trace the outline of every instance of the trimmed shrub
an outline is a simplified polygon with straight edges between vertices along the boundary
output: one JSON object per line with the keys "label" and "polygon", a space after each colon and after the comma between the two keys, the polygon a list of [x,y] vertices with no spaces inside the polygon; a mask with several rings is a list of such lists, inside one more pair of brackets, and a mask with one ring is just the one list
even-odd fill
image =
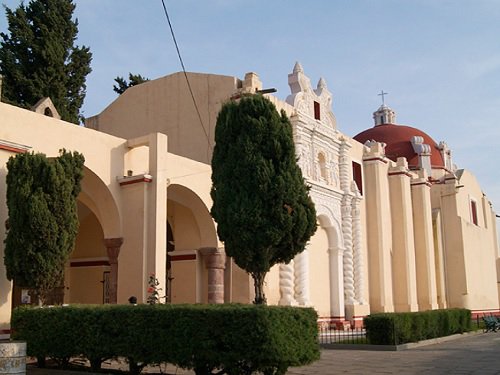
{"label": "trimmed shrub", "polygon": [[210,374],[216,369],[222,369],[231,374],[250,374],[257,371],[266,374],[284,374],[288,367],[305,365],[319,359],[317,315],[313,309],[288,307],[243,305],[138,305],[76,306],[44,308],[19,308],[14,311],[12,319],[13,338],[28,341],[28,355],[40,358],[51,357],[65,364],[70,357],[82,356],[90,360],[96,370],[103,359],[123,356],[128,359],[134,372],[139,373],[142,365],[166,362],[188,369],[194,369],[197,374]]}
{"label": "trimmed shrub", "polygon": [[471,330],[471,314],[470,310],[464,309],[448,309],[444,310],[435,310],[420,312],[398,313],[385,313],[373,314],[365,317],[364,322],[368,341],[372,344],[379,345],[395,345],[413,342],[465,332]]}

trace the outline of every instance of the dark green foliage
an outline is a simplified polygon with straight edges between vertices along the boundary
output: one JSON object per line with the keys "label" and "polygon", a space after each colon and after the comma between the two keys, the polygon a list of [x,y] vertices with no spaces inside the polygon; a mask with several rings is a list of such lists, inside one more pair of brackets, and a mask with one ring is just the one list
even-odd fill
{"label": "dark green foliage", "polygon": [[132,363],[148,364],[168,362],[183,368],[194,369],[197,374],[213,374],[217,368],[224,370],[229,374],[249,374],[260,371],[266,374],[284,374],[289,366],[305,365],[319,359],[319,349],[317,333],[317,314],[313,309],[303,308],[242,305],[151,305],[91,306],[87,305],[37,309],[21,307],[14,311],[11,323],[14,333],[12,338],[27,341],[28,355],[41,358],[52,357],[63,363],[67,358],[80,355],[93,360],[96,366],[105,358],[118,357],[129,358]]}
{"label": "dark green foliage", "polygon": [[9,227],[5,241],[5,254],[4,259],[8,280],[14,280],[18,286],[34,289],[42,301],[50,290],[60,285],[63,277],[64,267],[73,248],[79,225],[77,213],[76,198],[80,191],[80,182],[83,177],[84,157],[78,153],[70,153],[62,150],[59,157],[50,160],[43,154],[23,153],[10,158],[7,164],[7,204],[9,215]]}
{"label": "dark green foliage", "polygon": [[136,74],[129,73],[129,82],[126,81],[123,77],[119,77],[119,76],[115,78],[115,82],[118,84],[113,86],[113,90],[120,95],[124,93],[127,89],[136,85],[149,81],[149,78],[144,77],[139,74],[135,75]]}
{"label": "dark green foliage", "polygon": [[316,229],[316,215],[314,205],[310,198],[300,169],[297,165],[291,125],[285,113],[279,114],[273,104],[261,95],[253,95],[242,98],[239,102],[230,101],[223,106],[218,116],[215,134],[216,145],[214,149],[212,161],[212,186],[211,195],[214,203],[211,212],[218,225],[217,229],[219,237],[225,244],[226,253],[234,259],[237,265],[252,275],[255,283],[256,303],[266,303],[262,288],[265,275],[274,264],[287,263],[303,250],[307,242]]}
{"label": "dark green foliage", "polygon": [[368,341],[372,344],[381,345],[396,345],[413,342],[465,332],[471,330],[471,314],[470,310],[464,309],[447,309],[445,310],[436,310],[420,312],[400,313],[383,313],[370,315],[364,319],[364,324],[366,329]]}
{"label": "dark green foliage", "polygon": [[78,31],[78,21],[71,19],[75,8],[72,0],[32,0],[26,5],[22,4],[14,10],[5,7],[9,32],[0,34],[1,41],[0,54],[0,74],[4,75],[3,84],[3,101],[29,109],[44,97],[50,97],[63,120],[78,124],[82,117],[79,111],[83,103],[86,92],[86,77],[91,71],[90,64],[92,56],[88,47],[78,47],[74,45]]}

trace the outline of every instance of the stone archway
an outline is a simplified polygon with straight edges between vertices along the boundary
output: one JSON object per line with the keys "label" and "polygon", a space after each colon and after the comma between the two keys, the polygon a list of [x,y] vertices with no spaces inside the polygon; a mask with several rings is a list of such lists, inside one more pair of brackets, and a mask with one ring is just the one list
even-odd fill
{"label": "stone archway", "polygon": [[118,208],[114,198],[106,185],[93,171],[85,166],[82,184],[82,190],[77,199],[80,227],[75,246],[65,273],[65,293],[64,302],[69,303],[89,303],[93,304],[106,303],[116,303],[117,297],[118,271],[118,257],[122,243],[120,218]]}
{"label": "stone archway", "polygon": [[328,245],[327,251],[328,253],[328,262],[329,276],[328,280],[330,305],[330,320],[335,323],[345,321],[344,286],[343,258],[344,250],[341,242],[340,229],[337,222],[330,216],[318,209],[318,220],[321,229],[325,231],[327,237]]}
{"label": "stone archway", "polygon": [[167,221],[170,225],[172,238],[174,238],[175,250],[169,254],[171,279],[170,287],[171,303],[182,303],[213,302],[209,297],[210,288],[214,282],[223,281],[223,277],[214,276],[214,270],[220,270],[219,262],[214,262],[214,254],[224,254],[218,247],[218,241],[214,222],[205,203],[194,191],[185,186],[177,184],[171,184],[167,190]]}

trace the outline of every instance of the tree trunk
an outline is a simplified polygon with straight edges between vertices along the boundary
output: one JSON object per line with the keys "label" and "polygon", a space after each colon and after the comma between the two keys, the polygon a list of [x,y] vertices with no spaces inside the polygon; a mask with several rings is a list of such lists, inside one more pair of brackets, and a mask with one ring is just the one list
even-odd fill
{"label": "tree trunk", "polygon": [[251,274],[254,280],[255,296],[254,304],[259,305],[266,305],[267,303],[266,296],[265,298],[264,291],[264,283],[266,272],[256,272]]}

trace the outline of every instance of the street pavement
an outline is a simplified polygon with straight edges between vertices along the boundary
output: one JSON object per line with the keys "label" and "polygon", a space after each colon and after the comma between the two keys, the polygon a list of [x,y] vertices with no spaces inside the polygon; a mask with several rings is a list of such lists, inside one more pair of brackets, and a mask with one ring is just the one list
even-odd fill
{"label": "street pavement", "polygon": [[[321,359],[309,366],[288,369],[287,375],[312,375],[349,374],[353,375],[368,374],[415,374],[424,375],[455,374],[460,375],[464,374],[485,375],[495,374],[500,375],[500,332],[463,335],[453,340],[436,344],[428,345],[400,351],[342,350],[336,349],[322,349],[321,354]],[[81,372],[39,369],[29,366],[26,374],[33,375],[81,375]],[[193,374],[195,373],[170,366],[161,370],[157,367],[147,369],[147,373],[166,374]]]}

